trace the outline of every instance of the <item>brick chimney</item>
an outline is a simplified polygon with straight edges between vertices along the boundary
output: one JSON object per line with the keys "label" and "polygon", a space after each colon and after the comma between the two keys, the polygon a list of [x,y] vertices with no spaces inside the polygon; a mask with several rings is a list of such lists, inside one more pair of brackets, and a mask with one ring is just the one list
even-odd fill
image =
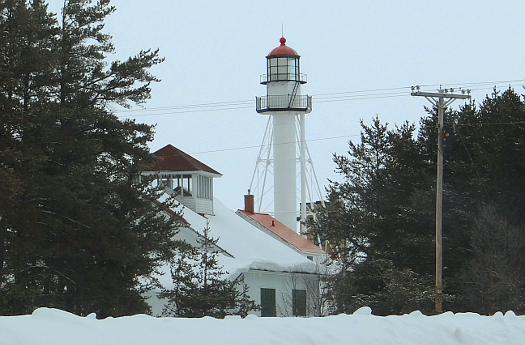
{"label": "brick chimney", "polygon": [[244,211],[248,213],[254,213],[254,195],[252,195],[250,194],[250,190],[248,190],[248,194],[246,195],[244,195]]}

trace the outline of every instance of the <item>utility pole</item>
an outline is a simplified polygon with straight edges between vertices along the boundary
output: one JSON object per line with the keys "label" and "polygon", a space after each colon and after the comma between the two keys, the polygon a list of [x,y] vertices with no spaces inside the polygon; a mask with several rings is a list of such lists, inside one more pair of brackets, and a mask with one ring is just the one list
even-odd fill
{"label": "utility pole", "polygon": [[420,86],[413,86],[411,94],[413,96],[425,97],[431,104],[437,108],[438,115],[437,128],[437,166],[436,199],[436,219],[435,242],[435,313],[443,313],[443,259],[442,254],[443,250],[442,241],[442,228],[443,190],[443,136],[444,114],[447,107],[457,99],[470,99],[470,90],[459,89],[461,93],[454,93],[455,89],[444,89],[440,88],[437,92],[428,92],[420,91]]}

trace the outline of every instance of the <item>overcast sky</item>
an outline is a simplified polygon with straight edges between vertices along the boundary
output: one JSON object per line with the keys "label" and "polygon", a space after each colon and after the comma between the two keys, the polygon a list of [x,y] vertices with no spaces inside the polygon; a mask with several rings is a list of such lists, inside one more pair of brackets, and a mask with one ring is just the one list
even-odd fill
{"label": "overcast sky", "polygon": [[[475,99],[480,101],[498,81],[513,81],[496,84],[501,90],[511,85],[521,92],[525,80],[523,33],[525,1],[446,0],[438,1],[273,1],[231,1],[113,0],[117,10],[107,21],[106,31],[113,35],[117,53],[113,58],[124,58],[146,48],[159,48],[166,61],[152,71],[163,81],[153,87],[153,98],[143,107],[168,109],[117,113],[122,117],[133,117],[139,121],[156,125],[156,137],[150,146],[153,151],[170,143],[221,172],[224,176],[215,181],[215,195],[231,208],[241,208],[253,171],[257,154],[255,146],[260,144],[267,118],[255,112],[254,98],[265,94],[265,86],[259,84],[259,75],[265,73],[265,55],[279,44],[282,24],[288,44],[301,55],[301,70],[308,75],[308,81],[302,92],[314,96],[313,112],[307,116],[307,138],[312,156],[321,184],[326,184],[328,178],[337,179],[331,154],[346,152],[348,139],[358,140],[360,118],[368,124],[375,115],[391,124],[418,121],[426,104],[424,98],[410,97],[410,89],[387,90],[361,93],[363,99],[356,99],[354,91],[399,88],[417,84],[430,85],[424,90],[435,90],[439,85],[456,86],[488,81],[493,83],[471,86]],[[226,110],[216,111],[217,107],[182,107],[212,102],[229,102]],[[62,1],[51,0],[51,9],[58,9]],[[231,148],[240,148],[235,150],[207,152]]]}

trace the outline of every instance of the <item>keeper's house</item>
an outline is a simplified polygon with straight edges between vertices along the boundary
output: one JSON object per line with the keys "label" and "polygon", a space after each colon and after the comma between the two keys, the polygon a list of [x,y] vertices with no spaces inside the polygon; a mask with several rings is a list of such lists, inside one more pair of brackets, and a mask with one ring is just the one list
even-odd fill
{"label": "keeper's house", "polygon": [[[252,312],[261,316],[313,316],[319,314],[319,264],[313,259],[325,255],[313,243],[299,236],[292,236],[291,230],[267,215],[250,213],[245,210],[236,213],[223,205],[214,195],[213,183],[215,179],[222,176],[219,172],[171,145],[168,145],[153,153],[154,163],[143,171],[142,175],[155,175],[156,183],[164,185],[165,192],[161,199],[172,196],[181,204],[171,209],[165,209],[166,216],[175,217],[180,210],[185,223],[177,236],[192,245],[199,245],[197,240],[201,235],[208,221],[212,238],[219,238],[219,262],[228,273],[230,279],[242,280],[249,288],[249,295],[260,306],[260,310]],[[149,300],[154,315],[160,315],[165,301],[157,298],[155,291]],[[167,289],[172,284],[168,266],[160,280]],[[268,230],[268,225],[276,229]]]}

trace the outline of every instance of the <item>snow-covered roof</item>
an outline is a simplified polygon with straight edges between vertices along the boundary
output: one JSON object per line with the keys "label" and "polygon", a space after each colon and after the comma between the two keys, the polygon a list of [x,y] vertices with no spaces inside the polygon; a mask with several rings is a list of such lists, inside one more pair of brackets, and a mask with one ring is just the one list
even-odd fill
{"label": "snow-covered roof", "polygon": [[[232,277],[248,270],[260,270],[309,273],[316,273],[316,265],[289,247],[259,229],[239,216],[232,210],[226,207],[222,202],[214,198],[214,215],[203,216],[197,213],[181,204],[173,208],[173,212],[182,211],[183,218],[190,225],[186,225],[201,235],[209,220],[210,236],[218,239],[218,246],[233,257],[221,254],[219,256],[219,262]],[[170,196],[166,193],[160,198],[161,202]]]}
{"label": "snow-covered roof", "polygon": [[173,344],[216,345],[293,345],[316,344],[344,345],[348,344],[371,345],[519,345],[525,344],[525,316],[516,316],[513,312],[499,313],[493,316],[482,316],[472,313],[454,314],[450,312],[436,316],[425,316],[418,312],[414,312],[408,315],[383,317],[370,315],[368,308],[362,308],[352,315],[341,315],[318,318],[261,318],[250,316],[244,319],[229,317],[222,320],[209,317],[197,319],[175,318],[159,318],[143,315],[98,320],[92,315],[81,317],[55,309],[39,308],[32,315],[0,317],[0,345],[38,345],[42,344],[65,345],[125,344],[130,345],[148,344],[163,345]]}

